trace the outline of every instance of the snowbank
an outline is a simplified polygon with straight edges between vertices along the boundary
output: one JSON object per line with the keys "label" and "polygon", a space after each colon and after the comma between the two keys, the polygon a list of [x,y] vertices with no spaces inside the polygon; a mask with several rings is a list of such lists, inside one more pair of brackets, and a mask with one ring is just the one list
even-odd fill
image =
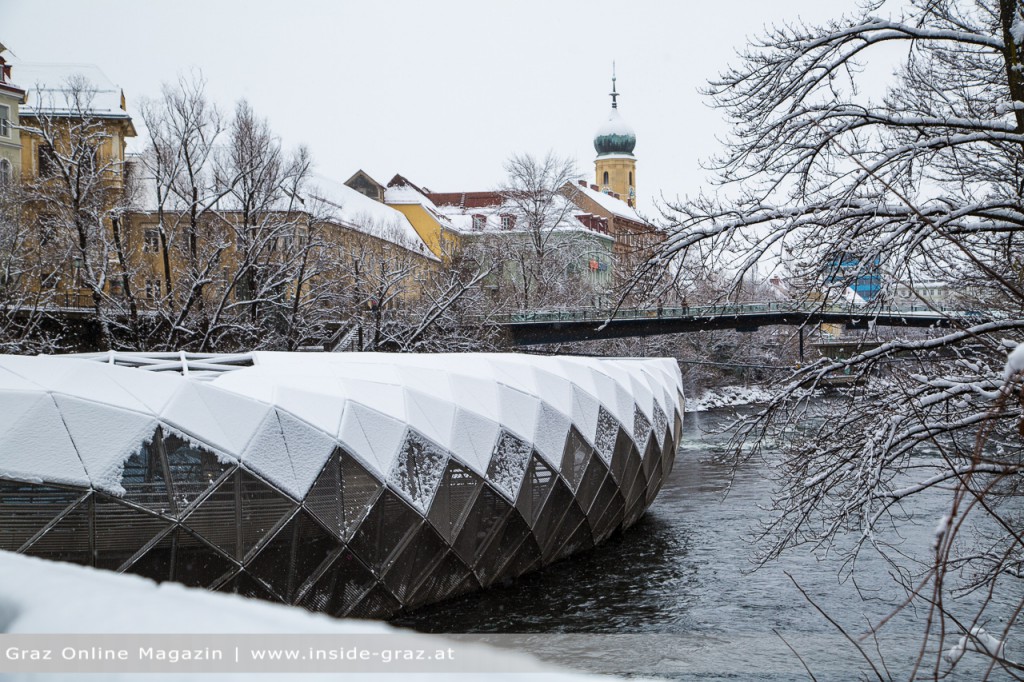
{"label": "snowbank", "polygon": [[772,393],[763,386],[730,386],[720,387],[706,391],[697,398],[685,398],[685,412],[699,412],[722,407],[733,407],[751,404],[766,403],[771,399]]}

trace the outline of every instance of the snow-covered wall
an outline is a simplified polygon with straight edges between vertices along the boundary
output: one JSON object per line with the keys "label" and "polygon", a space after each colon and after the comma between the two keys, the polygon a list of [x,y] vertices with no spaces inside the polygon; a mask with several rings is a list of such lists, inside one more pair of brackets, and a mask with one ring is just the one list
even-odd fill
{"label": "snow-covered wall", "polygon": [[73,358],[0,356],[0,548],[296,604],[337,615],[378,616],[468,591],[520,574],[596,544],[640,518],[672,467],[681,425],[682,392],[675,361],[488,354],[426,355],[253,353],[252,365],[227,371],[208,381]]}

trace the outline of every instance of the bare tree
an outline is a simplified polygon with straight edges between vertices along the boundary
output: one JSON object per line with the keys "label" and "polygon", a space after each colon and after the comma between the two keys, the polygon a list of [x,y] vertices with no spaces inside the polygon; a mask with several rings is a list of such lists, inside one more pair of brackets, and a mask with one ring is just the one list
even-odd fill
{"label": "bare tree", "polygon": [[[733,135],[713,166],[724,189],[670,206],[667,215],[675,232],[662,251],[662,261],[682,255],[701,273],[730,273],[735,286],[751,268],[788,268],[794,298],[828,304],[842,301],[846,289],[869,277],[880,282],[864,313],[888,304],[897,285],[938,278],[959,292],[960,314],[950,314],[951,330],[922,337],[900,336],[848,360],[821,360],[795,372],[764,411],[737,424],[736,457],[764,455],[765,442],[787,442],[778,472],[773,514],[763,529],[764,561],[794,547],[833,548],[839,535],[856,534],[855,552],[869,545],[886,554],[908,590],[908,603],[927,606],[925,641],[914,674],[924,665],[937,678],[951,663],[924,655],[976,630],[997,606],[1006,623],[998,638],[1017,625],[1024,605],[1007,584],[1024,577],[1020,561],[1024,547],[1018,515],[1004,501],[1019,495],[1024,463],[1020,372],[1004,371],[1008,351],[1024,342],[1024,265],[1019,234],[1024,227],[1024,73],[1024,4],[1016,0],[913,0],[900,6],[871,1],[853,14],[819,27],[797,24],[774,28],[751,43],[738,64],[711,83],[706,94],[732,121]],[[885,528],[900,528],[916,498],[946,487],[954,490],[949,512],[937,524],[934,557],[920,570],[885,545]],[[899,65],[884,96],[873,96],[861,86],[861,63],[885,45],[887,61],[898,47]],[[838,373],[861,380],[845,401],[821,401],[812,392]],[[988,672],[1020,678],[1024,668],[989,648],[977,647],[993,659]],[[994,529],[982,544],[969,544],[964,529],[974,524]],[[986,598],[963,603],[952,597],[965,581]]]}

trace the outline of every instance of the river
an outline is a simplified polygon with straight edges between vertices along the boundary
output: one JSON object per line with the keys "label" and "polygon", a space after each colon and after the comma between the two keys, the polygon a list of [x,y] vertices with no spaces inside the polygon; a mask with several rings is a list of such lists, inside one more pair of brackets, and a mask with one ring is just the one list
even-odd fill
{"label": "river", "polygon": [[[751,533],[771,495],[763,461],[751,462],[734,473],[713,457],[724,450],[726,437],[714,432],[732,414],[728,409],[688,414],[674,471],[645,517],[634,527],[594,550],[550,566],[507,585],[424,608],[396,619],[394,624],[434,633],[521,633],[523,637],[492,637],[498,645],[525,646],[539,655],[572,667],[683,680],[808,680],[801,657],[819,680],[877,678],[857,651],[808,602],[794,584],[794,579],[821,608],[857,635],[888,613],[903,594],[889,575],[890,566],[872,552],[861,554],[854,579],[843,578],[841,558],[796,551],[753,572]],[[920,647],[925,612],[906,609],[890,621],[877,638],[862,642],[884,678],[906,679]],[[922,498],[914,522],[902,528],[901,552],[926,557],[936,521],[945,512],[945,492]],[[946,680],[977,680],[986,665],[981,655],[970,653]],[[1006,622],[986,621],[987,630],[1001,632]],[[927,649],[925,661],[935,665],[935,644]],[[1011,635],[1006,654],[1012,658],[1018,646]]]}

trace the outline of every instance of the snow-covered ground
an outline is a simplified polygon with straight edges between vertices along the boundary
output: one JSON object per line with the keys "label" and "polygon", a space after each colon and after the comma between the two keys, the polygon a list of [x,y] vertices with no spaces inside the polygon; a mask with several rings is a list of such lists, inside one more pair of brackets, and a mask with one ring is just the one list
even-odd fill
{"label": "snow-covered ground", "polygon": [[[526,655],[450,640],[443,637],[403,631],[379,622],[335,619],[296,608],[169,583],[158,584],[143,578],[0,551],[0,635],[37,634],[206,634],[339,635],[339,642],[353,642],[353,635],[377,635],[404,647],[412,645],[432,652],[454,646],[464,659],[487,660],[488,674],[475,674],[473,679],[608,680],[613,678],[560,671]],[[40,680],[76,679],[75,674],[0,673],[5,682]],[[187,682],[225,678],[223,674],[171,673],[144,677],[148,680],[181,680]],[[273,680],[339,679],[340,675],[262,673],[257,678],[262,682]],[[102,680],[134,680],[141,677],[135,673],[102,673]],[[372,674],[374,681],[409,678],[408,674]],[[451,672],[417,675],[419,679],[450,680]],[[231,674],[229,679],[251,679],[253,675]],[[0,670],[11,669],[0,662]]]}
{"label": "snow-covered ground", "polygon": [[768,402],[771,397],[771,391],[761,386],[753,385],[751,386],[731,386],[719,387],[705,391],[698,398],[685,398],[685,412],[698,412],[720,407],[738,406]]}

